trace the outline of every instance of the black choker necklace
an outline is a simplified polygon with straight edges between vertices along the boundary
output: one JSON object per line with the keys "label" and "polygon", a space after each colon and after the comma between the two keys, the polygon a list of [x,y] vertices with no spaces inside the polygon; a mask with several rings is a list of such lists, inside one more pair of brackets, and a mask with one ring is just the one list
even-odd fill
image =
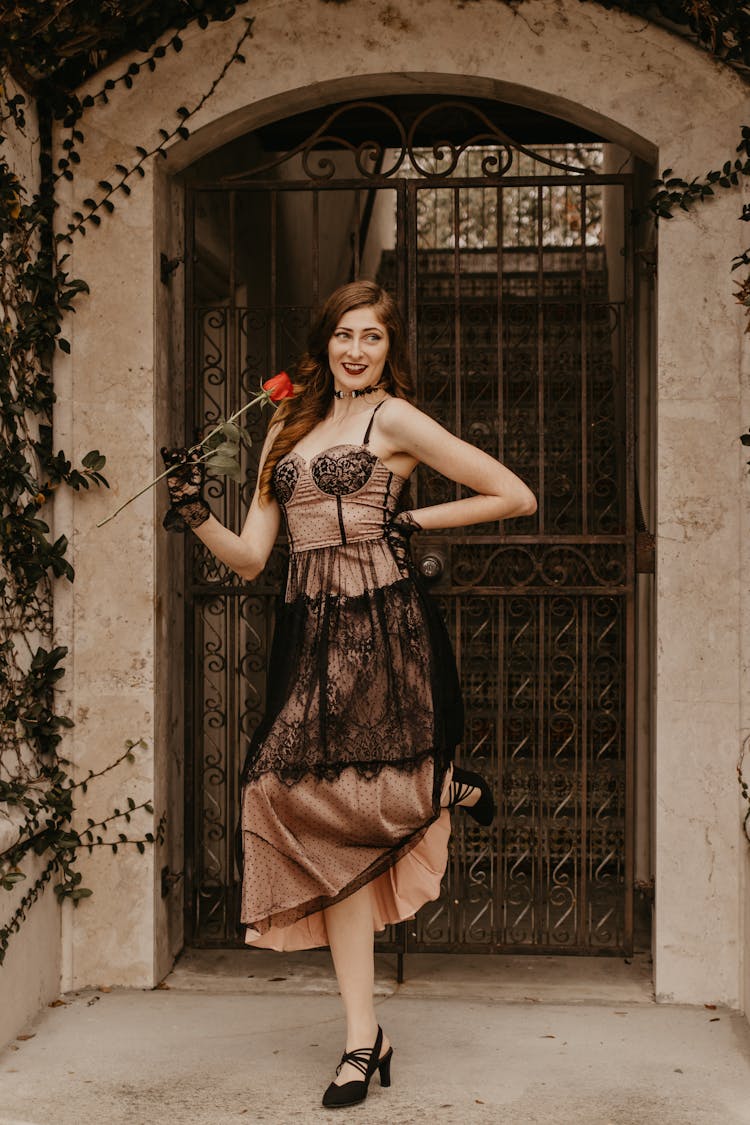
{"label": "black choker necklace", "polygon": [[382,383],[378,383],[369,387],[360,389],[356,389],[349,391],[334,389],[333,393],[336,398],[341,399],[348,397],[356,398],[365,396],[382,387]]}

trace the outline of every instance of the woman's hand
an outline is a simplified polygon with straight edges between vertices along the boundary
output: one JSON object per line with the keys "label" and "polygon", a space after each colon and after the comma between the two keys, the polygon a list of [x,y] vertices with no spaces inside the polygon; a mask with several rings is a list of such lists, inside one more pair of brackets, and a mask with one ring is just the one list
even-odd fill
{"label": "woman's hand", "polygon": [[203,496],[206,472],[205,463],[200,459],[200,450],[181,447],[161,447],[161,455],[166,468],[170,470],[166,478],[169,491],[171,505],[163,520],[163,525],[168,531],[184,532],[188,527],[197,528],[211,516],[210,508]]}
{"label": "woman's hand", "polygon": [[401,570],[407,568],[411,560],[410,545],[411,538],[414,533],[422,530],[421,526],[410,511],[397,513],[385,526],[385,537]]}
{"label": "woman's hand", "polygon": [[[212,515],[203,495],[206,473],[205,462],[196,460],[201,451],[179,447],[172,449],[162,448],[162,456],[169,471],[167,478],[172,506],[164,518],[163,525],[168,530],[183,531],[190,526],[204,545],[223,563],[245,580],[253,580],[261,573],[271,553],[279,531],[281,516],[279,506],[275,499],[271,499],[261,507],[257,486],[240,535],[227,528]],[[277,429],[272,422],[260,457],[259,476]]]}

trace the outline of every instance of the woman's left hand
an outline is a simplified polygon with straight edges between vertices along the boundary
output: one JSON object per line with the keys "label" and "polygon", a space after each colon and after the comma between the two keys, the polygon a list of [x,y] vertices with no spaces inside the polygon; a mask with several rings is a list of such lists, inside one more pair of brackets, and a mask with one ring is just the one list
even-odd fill
{"label": "woman's left hand", "polygon": [[421,527],[410,511],[396,513],[385,525],[385,537],[401,569],[408,567],[411,561],[410,541],[413,534],[423,529]]}
{"label": "woman's left hand", "polygon": [[198,527],[210,517],[211,513],[209,506],[203,497],[206,472],[205,462],[198,460],[201,450],[194,448],[176,447],[172,448],[162,447],[160,452],[166,468],[170,470],[166,478],[170,496],[170,507],[163,519],[163,526],[170,531],[184,532],[188,527],[193,528]]}

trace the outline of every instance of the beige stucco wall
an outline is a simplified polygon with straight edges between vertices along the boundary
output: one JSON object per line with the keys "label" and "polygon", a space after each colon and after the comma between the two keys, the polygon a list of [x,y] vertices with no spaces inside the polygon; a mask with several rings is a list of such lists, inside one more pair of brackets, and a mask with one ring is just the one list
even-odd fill
{"label": "beige stucco wall", "polygon": [[[39,1008],[56,997],[59,991],[61,945],[60,941],[61,911],[52,889],[54,876],[45,886],[37,902],[29,908],[19,931],[11,935],[6,955],[0,970],[0,1047],[14,1036],[36,1015]],[[29,103],[25,108],[26,125],[22,133],[11,124],[6,125],[3,154],[25,191],[25,199],[29,201],[39,186],[39,146],[38,125],[33,99],[26,99]],[[6,925],[35,880],[44,870],[48,857],[40,857],[31,853],[24,858],[20,868],[26,877],[9,892],[0,890],[0,924]],[[18,826],[23,820],[17,810],[3,809],[0,818],[0,852],[10,845],[18,838]],[[19,92],[8,79],[8,94]],[[29,643],[43,643],[43,638],[28,637]]]}
{"label": "beige stucco wall", "polygon": [[[746,740],[747,748],[743,771],[744,780],[750,785],[750,560],[747,546],[750,542],[750,471],[748,467],[749,451],[742,445],[739,451],[741,482],[740,504],[740,595],[741,599],[739,668],[740,706],[740,739]],[[743,856],[742,872],[743,890],[740,927],[743,935],[741,963],[741,973],[743,989],[743,1009],[750,1022],[750,844],[742,835],[740,846]],[[741,431],[747,432],[750,424],[750,337],[744,336],[742,351],[741,376]],[[744,818],[748,811],[748,802],[741,801],[740,815]],[[750,185],[745,185],[745,199],[750,201]]]}
{"label": "beige stucco wall", "polygon": [[[59,995],[61,946],[60,907],[51,888],[57,878],[53,876],[36,902],[27,911],[18,931],[11,935],[5,958],[0,969],[0,1049],[31,1022],[41,1008]],[[43,873],[48,859],[32,854],[24,858],[21,868],[27,878],[17,883],[11,892],[0,891],[0,926],[7,924],[34,880]],[[15,837],[8,835],[0,827],[0,847],[7,847]]]}
{"label": "beige stucco wall", "polygon": [[[180,250],[168,175],[257,124],[330,100],[399,91],[425,91],[501,97],[587,124],[657,165],[699,175],[733,154],[746,108],[748,92],[736,75],[667,32],[620,13],[572,0],[526,0],[517,13],[491,0],[460,6],[449,0],[412,0],[407,4],[354,0],[344,5],[292,0],[255,9],[254,39],[246,46],[247,66],[235,66],[193,124],[191,140],[180,142],[101,226],[74,245],[72,268],[92,285],[71,326],[72,358],[60,363],[60,432],[79,455],[95,444],[107,452],[114,494],[72,501],[73,547],[78,576],[68,607],[68,639],[76,642],[72,674],[66,684],[79,722],[67,751],[84,767],[106,761],[125,736],[145,736],[151,749],[137,770],[135,797],[152,791],[171,817],[167,851],[178,854],[181,795],[168,787],[179,779],[179,640],[164,623],[179,620],[180,579],[175,555],[159,526],[164,494],[146,496],[102,531],[93,523],[157,469],[156,449],[180,424],[170,410],[179,374],[167,345],[179,300],[166,294],[154,274],[159,250]],[[696,215],[661,225],[658,295],[658,355],[652,395],[658,452],[656,500],[659,564],[655,595],[656,989],[661,998],[740,1004],[744,848],[740,839],[735,769],[740,723],[740,567],[744,552],[739,499],[744,482],[736,436],[747,421],[740,409],[742,318],[733,300],[727,266],[737,249],[739,197],[722,194]],[[95,857],[85,875],[97,895],[69,920],[67,986],[93,983],[152,984],[166,971],[177,934],[164,938],[167,915],[159,896],[158,875],[167,853],[163,848],[145,856]],[[240,32],[243,14],[226,23],[186,33],[184,50],[86,116],[84,160],[67,200],[71,210],[139,144],[149,146],[180,104],[192,105],[210,85]]]}

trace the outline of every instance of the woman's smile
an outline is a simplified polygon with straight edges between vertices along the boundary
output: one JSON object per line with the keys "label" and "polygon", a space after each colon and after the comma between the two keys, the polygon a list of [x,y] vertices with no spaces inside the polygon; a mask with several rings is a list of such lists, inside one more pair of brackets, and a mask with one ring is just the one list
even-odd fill
{"label": "woman's smile", "polygon": [[328,346],[328,359],[336,390],[351,391],[375,385],[379,382],[387,359],[390,344],[388,331],[374,313],[370,306],[348,311],[342,316],[331,336]]}

